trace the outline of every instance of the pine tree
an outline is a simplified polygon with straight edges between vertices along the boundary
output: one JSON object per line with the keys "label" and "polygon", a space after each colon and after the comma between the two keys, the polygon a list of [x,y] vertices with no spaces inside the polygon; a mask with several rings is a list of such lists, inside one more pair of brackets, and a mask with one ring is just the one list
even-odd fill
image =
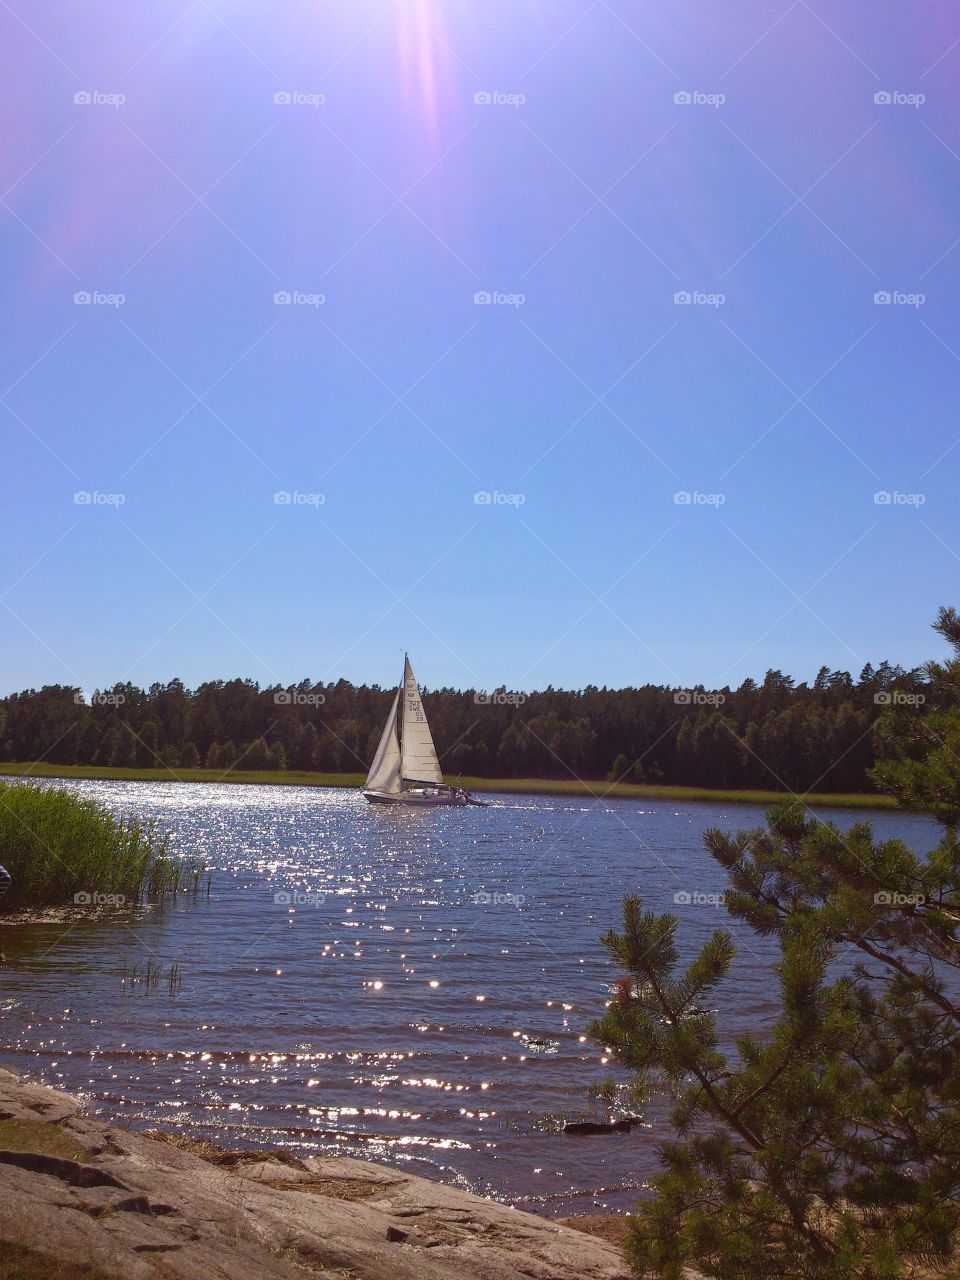
{"label": "pine tree", "polygon": [[249,747],[238,762],[238,769],[243,770],[265,770],[271,768],[269,749],[262,738],[257,738]]}
{"label": "pine tree", "polygon": [[299,769],[313,772],[318,766],[320,751],[320,742],[318,733],[313,724],[308,722],[305,726],[298,745],[296,761]]}
{"label": "pine tree", "polygon": [[960,746],[960,618],[943,610],[937,627],[955,648],[957,659],[929,667],[932,727],[911,713],[903,737],[894,714],[880,735],[892,759],[877,772],[914,803],[933,802],[946,827],[935,850],[920,857],[899,840],[877,842],[865,821],[847,831],[810,819],[795,802],[770,811],[765,829],[729,835],[707,831],[704,845],[730,879],[724,905],[734,918],[778,945],[779,1014],[771,1029],[739,1037],[730,1053],[715,1011],[734,955],[731,934],[717,929],[690,965],[679,964],[678,917],[644,912],[639,897],[624,899],[623,928],[603,940],[625,977],[592,1035],[637,1075],[640,1088],[671,1094],[674,1140],[661,1147],[663,1169],[652,1181],[657,1197],[633,1218],[627,1252],[637,1270],[676,1280],[687,1265],[719,1280],[890,1280],[954,1261],[960,1244],[960,848],[955,826],[960,809],[960,770],[944,755],[943,742]]}
{"label": "pine tree", "polygon": [[940,609],[934,628],[950,645],[954,655],[944,663],[930,662],[925,669],[926,683],[922,691],[901,702],[889,701],[889,709],[879,721],[877,734],[879,749],[885,756],[871,773],[874,781],[897,796],[900,803],[909,808],[932,809],[940,820],[954,827],[960,820],[960,616],[955,609]]}
{"label": "pine tree", "polygon": [[625,754],[620,753],[614,761],[612,767],[607,775],[607,780],[613,782],[618,782],[622,780],[629,780],[628,776],[630,769],[630,762]]}
{"label": "pine tree", "polygon": [[117,729],[110,758],[107,762],[111,767],[131,767],[136,764],[137,748],[137,742],[127,725],[121,724]]}
{"label": "pine tree", "polygon": [[347,718],[334,724],[328,737],[332,739],[335,771],[354,771],[365,768],[365,763],[360,754],[360,729],[357,720],[353,718]]}
{"label": "pine tree", "polygon": [[158,767],[159,730],[157,724],[153,720],[148,720],[140,727],[136,749],[136,763],[138,767],[154,768]]}
{"label": "pine tree", "polygon": [[113,724],[103,735],[93,757],[93,763],[99,766],[107,766],[111,765],[117,747],[120,731],[117,726]]}

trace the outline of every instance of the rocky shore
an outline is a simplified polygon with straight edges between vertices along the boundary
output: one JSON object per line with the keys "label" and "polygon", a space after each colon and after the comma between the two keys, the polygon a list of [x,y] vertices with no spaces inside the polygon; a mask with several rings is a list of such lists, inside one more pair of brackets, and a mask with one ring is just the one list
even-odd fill
{"label": "rocky shore", "polygon": [[345,1158],[298,1159],[284,1153],[225,1153],[201,1143],[163,1139],[89,1119],[72,1097],[0,1070],[0,1276],[42,1280],[150,1280],[155,1277],[238,1280],[455,1280],[517,1280],[627,1280],[628,1273],[618,1249],[609,1241],[391,1168]]}

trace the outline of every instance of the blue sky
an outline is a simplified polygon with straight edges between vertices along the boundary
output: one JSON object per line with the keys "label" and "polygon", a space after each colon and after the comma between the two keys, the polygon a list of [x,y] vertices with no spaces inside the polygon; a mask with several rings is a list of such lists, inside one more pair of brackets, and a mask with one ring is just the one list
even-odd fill
{"label": "blue sky", "polygon": [[267,683],[309,676],[395,683],[404,646],[429,687],[736,683],[773,665],[808,680],[822,663],[856,672],[868,659],[917,664],[936,651],[929,624],[939,603],[957,602],[960,330],[957,296],[958,243],[960,14],[947,6],[746,1],[735,8],[614,0],[377,0],[339,5],[212,0],[82,6],[12,0],[0,12],[12,72],[4,84],[2,405],[2,693],[30,686],[250,676]]}

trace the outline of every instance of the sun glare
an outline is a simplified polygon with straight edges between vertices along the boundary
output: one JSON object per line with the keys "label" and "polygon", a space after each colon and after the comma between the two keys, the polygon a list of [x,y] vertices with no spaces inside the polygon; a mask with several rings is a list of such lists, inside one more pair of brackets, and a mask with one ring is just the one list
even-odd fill
{"label": "sun glare", "polygon": [[433,142],[439,135],[440,118],[444,100],[449,101],[453,90],[453,59],[449,49],[442,6],[434,0],[410,0],[397,15],[397,53],[405,100],[416,104],[421,125]]}

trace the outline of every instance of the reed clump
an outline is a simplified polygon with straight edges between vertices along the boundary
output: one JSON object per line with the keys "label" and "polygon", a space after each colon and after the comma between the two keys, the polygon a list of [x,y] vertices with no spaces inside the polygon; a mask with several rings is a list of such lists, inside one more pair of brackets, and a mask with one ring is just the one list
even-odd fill
{"label": "reed clump", "polygon": [[168,853],[169,835],[152,820],[143,820],[134,816],[116,817],[95,800],[50,787],[0,784],[0,860],[13,879],[1,909],[75,904],[89,906],[128,906],[144,902],[157,903],[182,891],[198,893],[204,868]]}

